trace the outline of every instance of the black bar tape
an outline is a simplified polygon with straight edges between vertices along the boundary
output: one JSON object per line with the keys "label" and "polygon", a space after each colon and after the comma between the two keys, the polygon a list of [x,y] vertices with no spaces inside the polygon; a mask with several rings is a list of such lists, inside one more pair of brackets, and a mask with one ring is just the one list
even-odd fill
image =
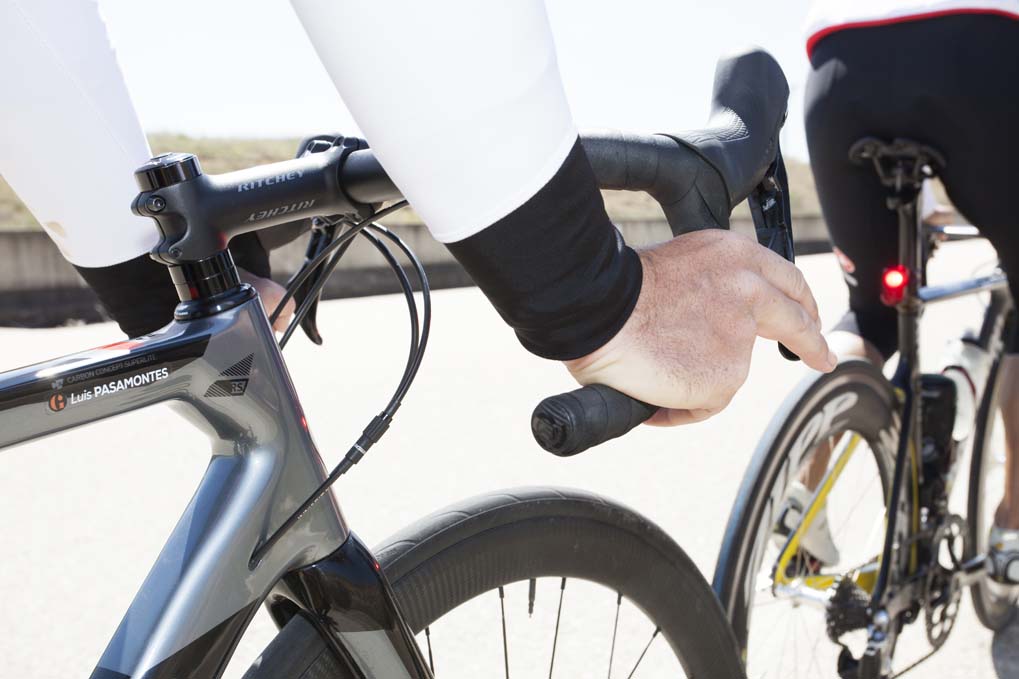
{"label": "black bar tape", "polygon": [[547,451],[562,457],[575,455],[590,448],[627,433],[653,415],[659,409],[604,385],[590,385],[573,391],[544,399],[537,407],[532,416],[532,433],[536,441]]}

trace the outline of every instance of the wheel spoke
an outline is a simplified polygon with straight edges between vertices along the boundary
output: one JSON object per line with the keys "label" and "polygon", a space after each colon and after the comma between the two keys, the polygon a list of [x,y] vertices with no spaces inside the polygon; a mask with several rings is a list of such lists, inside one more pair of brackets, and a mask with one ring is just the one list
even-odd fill
{"label": "wheel spoke", "polygon": [[607,679],[611,679],[611,675],[614,656],[614,651],[616,643],[622,595],[621,593],[617,593],[617,604],[610,651]]}
{"label": "wheel spoke", "polygon": [[532,577],[529,581],[528,602],[528,615],[529,617],[533,616],[535,598],[536,594],[536,579]]}
{"label": "wheel spoke", "polygon": [[643,650],[633,668],[626,678],[628,679],[632,679],[637,669],[644,658],[651,645],[660,632],[660,628],[656,627],[649,641]]}
{"label": "wheel spoke", "polygon": [[504,589],[501,585],[498,589],[500,601],[502,624],[502,630],[504,653],[505,673],[506,679],[510,678],[508,655],[508,647],[506,623],[505,612],[505,600]]}
{"label": "wheel spoke", "polygon": [[792,639],[793,643],[793,664],[794,676],[799,677],[799,664],[798,641],[799,634],[795,628],[796,626],[796,622],[801,622],[800,616],[796,614],[800,611],[796,611],[794,619]]}
{"label": "wheel spoke", "polygon": [[556,621],[553,643],[551,658],[550,662],[549,679],[552,679],[558,635],[560,623],[563,601],[565,588],[567,579],[564,576],[561,581],[561,588]]}
{"label": "wheel spoke", "polygon": [[424,631],[425,633],[428,652],[429,660],[429,664],[431,672],[434,677],[435,671],[433,656],[432,647],[430,640],[430,627],[426,626]]}
{"label": "wheel spoke", "polygon": [[871,477],[870,481],[866,485],[860,493],[859,497],[849,511],[836,533],[836,538],[840,538],[843,534],[846,528],[851,524],[851,520],[862,502],[875,482],[880,477],[876,475]]}

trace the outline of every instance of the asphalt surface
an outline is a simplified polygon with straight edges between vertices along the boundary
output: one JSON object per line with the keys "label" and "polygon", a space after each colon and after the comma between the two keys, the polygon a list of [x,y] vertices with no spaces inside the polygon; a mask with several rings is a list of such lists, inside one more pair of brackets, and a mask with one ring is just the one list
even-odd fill
{"label": "asphalt surface", "polygon": [[[520,485],[553,484],[589,489],[620,500],[655,520],[682,545],[710,580],[727,516],[746,464],[763,429],[785,393],[806,373],[804,367],[783,361],[772,342],[759,342],[747,384],[726,412],[708,422],[676,430],[644,428],[578,458],[564,461],[542,453],[530,438],[527,419],[540,397],[572,387],[561,366],[535,359],[522,350],[476,289],[436,292],[432,341],[419,377],[389,435],[334,489],[352,526],[370,545],[424,514],[469,495]],[[0,677],[87,677],[208,463],[206,441],[172,413],[159,407],[3,451],[0,467]],[[406,315],[401,297],[389,296],[324,303],[320,315],[325,344],[321,349],[300,338],[286,351],[312,430],[329,463],[335,462],[385,400],[399,375],[407,341]],[[958,625],[943,650],[914,674],[951,678],[1019,677],[1019,627],[994,636],[978,625],[967,596]],[[117,340],[118,330],[109,324],[51,330],[0,330],[0,370]],[[837,319],[845,305],[845,293],[833,257],[822,255],[800,258],[828,323]],[[974,302],[965,301],[930,310],[926,325],[934,347],[978,311]],[[985,245],[954,245],[935,262],[933,277],[942,279],[947,268],[965,274],[990,259]],[[237,677],[275,633],[267,617],[259,614],[243,640],[227,676]],[[500,658],[489,674],[502,676]],[[557,676],[571,675],[569,666],[559,666]],[[465,654],[478,646],[460,645]]]}

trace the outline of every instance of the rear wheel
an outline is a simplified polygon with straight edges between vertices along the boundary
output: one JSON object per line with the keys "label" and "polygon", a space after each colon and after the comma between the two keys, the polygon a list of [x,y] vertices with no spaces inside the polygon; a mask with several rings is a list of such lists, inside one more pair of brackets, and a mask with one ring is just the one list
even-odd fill
{"label": "rear wheel", "polygon": [[[597,496],[573,490],[549,489],[520,489],[473,498],[427,518],[392,537],[374,552],[393,588],[403,614],[438,676],[445,678],[517,675],[651,677],[743,677],[732,632],[710,587],[683,551],[657,526],[632,511]],[[245,679],[345,679],[348,675],[307,620],[293,617],[247,673]]]}
{"label": "rear wheel", "polygon": [[[885,499],[891,482],[898,431],[898,403],[892,387],[877,368],[863,361],[847,361],[830,374],[807,377],[778,410],[747,469],[724,536],[713,584],[734,628],[749,677],[801,677],[836,676],[841,649],[827,637],[827,600],[838,577],[857,585],[839,594],[846,602],[834,624],[852,636],[862,614],[867,587],[872,587],[884,536]],[[789,540],[806,520],[815,493],[824,507],[826,543],[827,564],[805,549]],[[794,496],[801,495],[799,511],[790,511]],[[803,529],[804,537],[814,521],[820,521],[818,512]],[[854,646],[859,640],[844,639]],[[805,488],[808,501],[801,501]]]}

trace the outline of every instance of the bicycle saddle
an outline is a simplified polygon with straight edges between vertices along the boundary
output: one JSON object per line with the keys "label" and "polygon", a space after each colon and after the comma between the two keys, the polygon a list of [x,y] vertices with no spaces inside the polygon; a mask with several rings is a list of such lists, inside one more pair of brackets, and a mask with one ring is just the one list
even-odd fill
{"label": "bicycle saddle", "polygon": [[[926,179],[936,176],[943,170],[947,163],[944,155],[937,149],[906,138],[895,138],[891,143],[875,137],[865,137],[858,140],[849,148],[849,159],[856,164],[861,165],[871,161],[883,185],[895,188],[900,181],[906,181],[917,187]],[[897,167],[901,172],[895,172]]]}

